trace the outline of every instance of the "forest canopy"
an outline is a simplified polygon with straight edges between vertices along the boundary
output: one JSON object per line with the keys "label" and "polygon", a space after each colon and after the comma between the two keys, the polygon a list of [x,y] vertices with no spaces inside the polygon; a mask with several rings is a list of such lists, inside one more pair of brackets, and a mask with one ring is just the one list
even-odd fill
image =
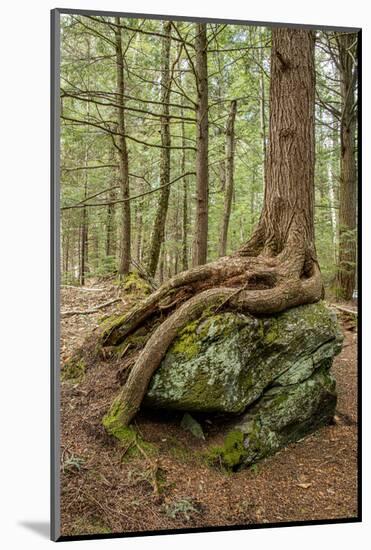
{"label": "forest canopy", "polygon": [[[263,202],[268,143],[271,30],[264,27],[207,23],[202,45],[195,23],[142,19],[62,15],[61,24],[61,280],[66,284],[85,284],[87,278],[137,270],[155,287],[181,271],[238,250],[250,237],[258,221]],[[356,243],[357,34],[317,31],[315,47],[316,83],[315,133],[315,231],[317,255],[325,284],[341,297],[351,298],[355,287]],[[205,53],[205,67],[197,56],[200,51]],[[207,132],[207,143],[199,140]],[[196,241],[201,233],[206,242]]]}

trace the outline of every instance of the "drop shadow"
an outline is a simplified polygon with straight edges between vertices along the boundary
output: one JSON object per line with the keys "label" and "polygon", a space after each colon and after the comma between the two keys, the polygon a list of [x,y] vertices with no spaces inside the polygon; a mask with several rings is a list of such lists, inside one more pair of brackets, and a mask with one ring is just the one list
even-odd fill
{"label": "drop shadow", "polygon": [[34,532],[43,538],[45,538],[49,539],[50,537],[50,523],[45,521],[21,521],[17,524]]}

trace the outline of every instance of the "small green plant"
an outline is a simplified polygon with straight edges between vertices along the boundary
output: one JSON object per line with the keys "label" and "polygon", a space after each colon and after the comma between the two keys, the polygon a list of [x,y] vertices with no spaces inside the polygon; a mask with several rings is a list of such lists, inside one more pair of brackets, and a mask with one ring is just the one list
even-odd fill
{"label": "small green plant", "polygon": [[184,498],[177,501],[173,501],[173,502],[164,506],[165,513],[169,518],[173,519],[177,519],[179,516],[182,517],[188,521],[191,519],[191,514],[199,514],[200,512],[199,508],[195,506],[195,504],[193,500],[189,498]]}
{"label": "small green plant", "polygon": [[67,459],[62,460],[61,469],[63,473],[71,472],[72,473],[81,471],[85,463],[85,459],[76,455],[72,454],[70,454],[70,455]]}

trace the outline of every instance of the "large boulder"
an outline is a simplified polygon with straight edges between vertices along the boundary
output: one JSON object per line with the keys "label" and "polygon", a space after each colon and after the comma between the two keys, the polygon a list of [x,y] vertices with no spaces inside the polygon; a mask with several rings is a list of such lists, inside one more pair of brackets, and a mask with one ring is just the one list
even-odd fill
{"label": "large boulder", "polygon": [[296,440],[332,419],[336,404],[335,382],[329,371],[335,355],[340,352],[343,338],[338,325],[335,312],[321,302],[291,309],[273,316],[258,318],[246,314],[227,312],[212,315],[207,311],[203,317],[189,324],[179,333],[152,379],[144,401],[144,406],[196,412],[232,413],[235,418],[226,438],[224,447],[213,450],[227,467],[233,468],[242,463],[248,464],[273,452],[288,442]]}

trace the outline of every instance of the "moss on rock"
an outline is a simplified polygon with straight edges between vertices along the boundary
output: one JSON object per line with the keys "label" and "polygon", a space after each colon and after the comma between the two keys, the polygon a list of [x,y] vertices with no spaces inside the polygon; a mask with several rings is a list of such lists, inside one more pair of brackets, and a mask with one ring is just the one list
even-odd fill
{"label": "moss on rock", "polygon": [[72,357],[63,365],[61,372],[61,381],[65,382],[69,382],[75,384],[80,382],[84,379],[86,369],[86,365],[81,355],[79,354]]}
{"label": "moss on rock", "polygon": [[204,453],[209,464],[220,466],[229,471],[248,466],[263,458],[273,454],[279,449],[291,442],[296,441],[329,422],[334,415],[336,403],[335,381],[326,368],[322,368],[306,380],[289,386],[274,386],[265,392],[262,397],[237,420],[226,434],[223,445],[211,447]]}
{"label": "moss on rock", "polygon": [[204,316],[186,326],[179,334],[168,351],[159,368],[152,378],[143,404],[155,408],[166,408],[189,411],[240,413],[261,396],[265,389],[275,381],[281,385],[298,382],[310,377],[315,370],[325,365],[329,368],[335,354],[340,351],[342,338],[334,313],[322,302],[315,304],[294,308],[278,315],[258,319],[248,315],[228,312],[215,315]]}

